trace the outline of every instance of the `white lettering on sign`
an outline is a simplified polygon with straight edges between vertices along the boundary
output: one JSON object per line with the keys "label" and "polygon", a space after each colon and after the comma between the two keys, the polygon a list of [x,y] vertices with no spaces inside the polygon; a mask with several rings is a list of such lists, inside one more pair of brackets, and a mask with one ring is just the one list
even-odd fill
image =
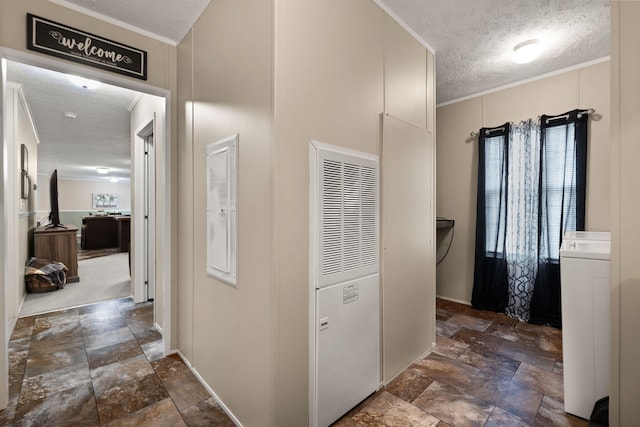
{"label": "white lettering on sign", "polygon": [[130,65],[133,61],[128,56],[112,51],[92,46],[92,40],[90,37],[86,37],[84,41],[78,41],[73,38],[68,38],[56,31],[50,31],[49,34],[62,45],[69,49],[83,53],[87,56],[107,59],[115,63],[122,62]]}

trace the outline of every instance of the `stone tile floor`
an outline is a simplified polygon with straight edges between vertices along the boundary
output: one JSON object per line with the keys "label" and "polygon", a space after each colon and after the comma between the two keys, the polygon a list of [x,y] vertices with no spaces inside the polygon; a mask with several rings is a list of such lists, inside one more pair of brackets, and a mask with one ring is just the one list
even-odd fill
{"label": "stone tile floor", "polygon": [[[10,404],[8,409],[0,412],[0,426],[233,426],[232,422],[178,356],[163,357],[161,336],[153,327],[153,304],[135,304],[129,299],[123,299],[19,319],[9,344],[10,372]],[[467,306],[437,299],[437,346],[429,356],[405,370],[391,383],[370,397],[336,423],[334,427],[403,426],[587,426],[588,421],[563,413],[562,354],[561,330],[518,322],[502,314],[476,310]]]}
{"label": "stone tile floor", "polygon": [[84,426],[151,426],[155,427],[194,426],[233,426],[234,424],[184,363],[177,355],[163,356],[162,336],[153,328],[153,303],[134,304],[130,297],[81,307],[22,318],[17,323],[9,343],[10,381],[10,403],[8,408],[0,412],[0,426]]}
{"label": "stone tile floor", "polygon": [[388,385],[371,396],[335,423],[333,427],[450,426],[569,426],[588,426],[586,421],[563,412],[562,345],[561,330],[519,322],[499,313],[476,310],[468,306],[437,299],[437,326],[436,347],[429,356],[405,370]]}

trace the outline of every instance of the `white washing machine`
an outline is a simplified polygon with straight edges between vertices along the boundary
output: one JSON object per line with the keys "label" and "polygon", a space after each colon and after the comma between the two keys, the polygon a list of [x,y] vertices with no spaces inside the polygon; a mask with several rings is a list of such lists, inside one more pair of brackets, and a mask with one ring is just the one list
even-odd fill
{"label": "white washing machine", "polygon": [[588,419],[597,400],[609,394],[610,348],[610,233],[606,232],[570,232],[565,235],[560,251],[562,306],[564,401],[565,411],[583,418]]}

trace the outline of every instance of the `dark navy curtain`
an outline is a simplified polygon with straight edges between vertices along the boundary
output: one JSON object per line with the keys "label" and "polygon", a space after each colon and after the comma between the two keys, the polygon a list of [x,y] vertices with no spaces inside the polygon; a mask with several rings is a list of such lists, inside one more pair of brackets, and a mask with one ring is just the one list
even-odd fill
{"label": "dark navy curtain", "polygon": [[475,308],[500,312],[504,312],[508,299],[507,266],[505,256],[505,244],[507,197],[508,167],[508,137],[510,129],[510,123],[494,128],[481,128],[479,134],[479,157],[477,199],[477,215],[474,283],[472,298],[472,303]]}
{"label": "dark navy curtain", "polygon": [[559,250],[565,231],[585,230],[588,123],[588,115],[586,110],[574,110],[559,116],[541,116],[541,170],[539,208],[540,222],[538,274],[531,303],[530,323],[545,324],[561,327],[561,298]]}
{"label": "dark navy curtain", "polygon": [[539,127],[527,121],[517,125],[506,124],[496,128],[480,129],[475,266],[472,304],[477,308],[509,313],[513,317],[535,323],[561,327],[559,249],[565,231],[585,230],[585,211],[588,113],[584,110],[575,110],[559,116],[541,116]]}

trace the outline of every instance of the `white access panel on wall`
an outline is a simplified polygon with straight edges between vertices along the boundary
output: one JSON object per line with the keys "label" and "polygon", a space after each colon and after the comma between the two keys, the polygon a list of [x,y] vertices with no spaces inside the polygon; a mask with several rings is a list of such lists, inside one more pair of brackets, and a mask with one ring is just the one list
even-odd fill
{"label": "white access panel on wall", "polygon": [[378,156],[313,141],[310,145],[310,401],[310,426],[328,426],[369,395],[377,390],[380,384],[380,317],[379,286],[379,181]]}
{"label": "white access panel on wall", "polygon": [[237,150],[238,136],[237,134],[207,146],[207,160],[206,164],[207,194],[207,241],[207,274],[218,279],[237,287]]}

